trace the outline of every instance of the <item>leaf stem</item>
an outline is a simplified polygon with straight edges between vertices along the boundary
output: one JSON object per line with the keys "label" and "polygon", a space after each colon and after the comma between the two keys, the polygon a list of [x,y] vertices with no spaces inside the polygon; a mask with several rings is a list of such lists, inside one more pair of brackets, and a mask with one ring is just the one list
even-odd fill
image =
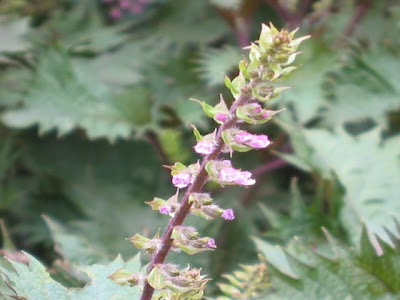
{"label": "leaf stem", "polygon": [[[209,161],[216,160],[220,154],[224,144],[222,137],[222,132],[234,126],[237,121],[235,113],[238,106],[242,105],[251,99],[251,94],[242,93],[236,101],[232,105],[230,109],[231,118],[220,126],[216,135],[216,140],[218,147],[210,154],[203,159],[200,168],[200,170],[192,185],[189,186],[181,201],[181,204],[178,210],[170,221],[161,239],[162,241],[162,248],[154,255],[148,268],[148,273],[153,269],[155,265],[163,263],[171,249],[173,241],[170,237],[175,226],[181,225],[189,213],[192,204],[188,200],[191,193],[200,193],[207,180],[208,176],[205,166]],[[150,286],[148,282],[146,282],[144,288],[141,298],[141,300],[151,300],[152,296],[154,292],[154,288]],[[248,85],[251,89],[256,84],[255,80]]]}

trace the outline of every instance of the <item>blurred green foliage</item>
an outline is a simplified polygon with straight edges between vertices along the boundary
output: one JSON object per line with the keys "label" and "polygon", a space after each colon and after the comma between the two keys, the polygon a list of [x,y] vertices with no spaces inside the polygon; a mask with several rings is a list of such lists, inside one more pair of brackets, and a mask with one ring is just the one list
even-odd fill
{"label": "blurred green foliage", "polygon": [[[4,220],[1,254],[25,262],[29,258],[31,269],[0,259],[3,272],[14,282],[45,282],[44,292],[55,288],[67,299],[72,299],[68,287],[82,287],[89,279],[98,278],[79,293],[90,299],[90,289],[97,285],[108,286],[105,274],[123,266],[122,258],[113,259],[120,253],[126,261],[137,252],[125,238],[138,233],[151,237],[166,225],[168,219],[150,210],[144,203],[154,197],[169,198],[173,193],[168,172],[161,167],[176,161],[191,162],[198,158],[190,151],[194,143],[189,123],[195,124],[205,134],[212,131],[214,125],[189,97],[216,104],[221,92],[227,101],[231,100],[223,87],[223,75],[236,75],[236,67],[245,46],[258,35],[262,23],[273,21],[277,27],[299,27],[302,32],[313,36],[301,48],[300,61],[302,65],[284,84],[292,88],[272,103],[275,108],[287,108],[276,121],[260,130],[275,142],[271,148],[251,155],[239,154],[234,157],[237,165],[255,172],[258,182],[255,187],[245,190],[230,188],[224,191],[208,186],[222,206],[235,208],[237,219],[230,223],[206,222],[190,217],[188,223],[195,224],[204,235],[215,236],[219,251],[191,257],[171,255],[175,261],[201,267],[217,282],[223,273],[237,269],[238,263],[258,263],[258,251],[264,254],[271,269],[271,284],[278,294],[267,293],[271,298],[326,299],[332,294],[344,298],[351,293],[357,299],[367,299],[367,293],[388,298],[399,291],[388,273],[365,274],[383,267],[377,264],[398,265],[398,251],[391,248],[397,246],[400,185],[400,5],[394,1],[283,1],[218,1],[154,0],[139,14],[125,13],[118,21],[109,17],[111,5],[99,0],[27,1],[0,1],[0,218]],[[292,248],[294,236],[300,237],[307,247],[325,254],[330,250],[322,226],[339,241],[337,261],[329,260],[317,254],[286,254],[285,266],[276,266],[270,245],[278,244]],[[66,287],[57,284],[37,260],[17,253],[15,249],[29,251],[51,268],[51,276]],[[349,285],[328,279],[346,274]],[[210,297],[220,293],[213,282],[207,291]],[[23,285],[14,288],[22,296],[28,296]],[[11,290],[1,283],[0,291],[8,295]],[[319,287],[334,284],[329,294]],[[96,267],[82,267],[96,263],[106,264]],[[296,273],[296,278],[290,275],[285,267]],[[365,282],[364,287],[357,286],[356,280]],[[251,236],[257,236],[257,250]]]}

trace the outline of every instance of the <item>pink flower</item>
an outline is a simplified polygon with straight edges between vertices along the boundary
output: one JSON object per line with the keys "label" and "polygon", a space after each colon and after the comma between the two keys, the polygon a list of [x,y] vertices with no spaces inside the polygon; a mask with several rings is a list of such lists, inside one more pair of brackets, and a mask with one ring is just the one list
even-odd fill
{"label": "pink flower", "polygon": [[234,136],[235,141],[241,144],[244,144],[251,141],[253,137],[253,135],[245,131],[241,131]]}
{"label": "pink flower", "polygon": [[222,113],[217,113],[214,118],[215,118],[215,120],[222,122],[224,122],[228,120],[229,118],[228,114]]}
{"label": "pink flower", "polygon": [[215,149],[215,144],[211,141],[201,140],[203,141],[199,141],[194,148],[197,153],[207,155],[212,153]]}
{"label": "pink flower", "polygon": [[257,149],[265,148],[271,144],[267,135],[253,135],[249,133],[244,131],[240,131],[234,136],[234,140],[238,143],[246,145],[251,147]]}
{"label": "pink flower", "polygon": [[159,212],[162,214],[166,214],[167,215],[171,213],[172,212],[172,208],[170,206],[164,205],[159,208]]}
{"label": "pink flower", "polygon": [[172,180],[173,185],[178,188],[184,188],[188,186],[191,182],[192,176],[190,173],[184,172],[180,172],[180,173],[173,175]]}
{"label": "pink flower", "polygon": [[253,113],[257,113],[256,114],[261,112],[262,110],[262,108],[260,104],[256,103],[252,103],[252,107],[251,108]]}
{"label": "pink flower", "polygon": [[250,172],[246,171],[242,171],[239,179],[235,181],[235,183],[246,186],[250,185],[254,185],[256,181],[254,181],[256,180],[251,178],[252,174]]}
{"label": "pink flower", "polygon": [[262,115],[261,117],[264,119],[271,117],[270,116],[270,111],[265,111]]}
{"label": "pink flower", "polygon": [[267,135],[253,135],[251,140],[245,144],[257,149],[265,148],[271,144]]}
{"label": "pink flower", "polygon": [[221,215],[222,218],[226,220],[231,220],[235,219],[234,211],[232,209],[228,209],[224,211]]}
{"label": "pink flower", "polygon": [[252,174],[250,172],[246,171],[240,171],[231,167],[226,167],[222,169],[219,172],[218,176],[220,181],[228,183],[234,183],[247,186],[248,185],[253,185],[255,182],[255,180],[251,178]]}
{"label": "pink flower", "polygon": [[209,239],[205,245],[206,247],[213,248],[217,248],[216,244],[214,239],[210,238]]}
{"label": "pink flower", "polygon": [[234,182],[240,178],[240,171],[239,171],[232,167],[228,167],[221,169],[219,172],[219,178],[221,181],[228,182]]}
{"label": "pink flower", "polygon": [[110,12],[109,14],[111,18],[115,19],[119,19],[122,15],[122,11],[118,8],[113,8]]}

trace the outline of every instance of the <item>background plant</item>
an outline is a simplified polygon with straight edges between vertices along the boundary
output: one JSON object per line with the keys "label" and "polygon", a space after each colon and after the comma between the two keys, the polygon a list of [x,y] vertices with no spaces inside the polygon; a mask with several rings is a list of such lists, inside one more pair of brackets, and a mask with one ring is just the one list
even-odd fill
{"label": "background plant", "polygon": [[[170,186],[169,174],[159,167],[179,161],[185,164],[196,159],[190,151],[193,141],[188,121],[195,124],[201,132],[209,132],[213,125],[189,98],[201,99],[212,105],[220,101],[214,97],[222,92],[223,73],[235,77],[235,66],[241,55],[240,47],[257,37],[260,23],[272,21],[278,27],[293,28],[297,26],[314,37],[302,48],[303,54],[298,58],[304,66],[285,83],[292,88],[284,93],[274,109],[288,108],[269,123],[268,132],[260,130],[257,134],[268,134],[274,142],[268,149],[251,156],[237,155],[234,163],[253,173],[259,184],[243,191],[233,188],[223,192],[214,186],[213,197],[223,207],[233,207],[238,217],[230,223],[190,221],[205,235],[214,236],[219,250],[190,257],[190,265],[201,268],[215,280],[209,284],[208,296],[219,294],[213,287],[220,274],[236,270],[239,263],[258,263],[251,236],[261,237],[271,243],[291,247],[293,236],[299,236],[311,249],[329,253],[321,225],[345,245],[358,247],[364,221],[370,241],[378,253],[386,253],[380,239],[393,246],[392,234],[397,234],[392,216],[396,217],[399,175],[398,118],[399,102],[398,85],[399,73],[398,6],[395,1],[258,1],[154,1],[139,15],[126,14],[116,21],[109,18],[109,4],[96,1],[2,1],[1,38],[0,102],[2,107],[1,174],[0,208],[15,248],[7,238],[3,238],[3,253],[23,261],[27,260],[15,250],[24,248],[48,266],[53,278],[67,286],[82,287],[89,278],[72,267],[96,264],[109,265],[119,252],[127,261],[135,251],[124,239],[136,231],[148,237],[164,224],[164,219],[148,211],[144,204],[156,195],[164,200],[174,193]],[[269,267],[273,289],[268,293],[278,290],[273,269]],[[170,258],[182,265],[186,263],[183,255]],[[323,286],[321,277],[315,276],[316,286]],[[50,236],[42,217],[42,213],[51,232]],[[3,285],[4,294],[10,294],[10,290]]]}

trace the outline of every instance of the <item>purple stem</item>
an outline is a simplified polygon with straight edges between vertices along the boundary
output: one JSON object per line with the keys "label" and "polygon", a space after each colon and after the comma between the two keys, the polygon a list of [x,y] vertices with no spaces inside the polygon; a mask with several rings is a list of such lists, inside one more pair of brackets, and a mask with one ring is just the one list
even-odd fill
{"label": "purple stem", "polygon": [[[234,116],[233,118],[227,121],[219,127],[216,136],[216,141],[218,145],[214,152],[205,157],[202,161],[199,172],[194,181],[188,188],[181,201],[181,204],[178,210],[170,221],[161,239],[162,243],[162,247],[153,257],[148,268],[148,273],[153,269],[155,265],[163,263],[171,249],[173,241],[170,237],[175,226],[181,225],[189,213],[192,204],[188,202],[189,197],[191,193],[200,193],[207,180],[208,176],[205,166],[209,161],[216,160],[220,154],[224,144],[222,137],[222,132],[234,126],[237,120]],[[247,102],[251,99],[251,94],[246,93],[242,93],[238,99],[233,103],[230,109],[230,115],[235,116],[235,113],[237,107]],[[154,290],[147,281],[144,287],[144,289],[140,300],[151,300]],[[253,86],[256,82],[252,82],[250,85],[250,90]]]}
{"label": "purple stem", "polygon": [[279,168],[283,166],[287,165],[287,162],[281,159],[276,159],[271,161],[255,169],[251,172],[253,175],[253,177],[258,177],[263,174]]}

